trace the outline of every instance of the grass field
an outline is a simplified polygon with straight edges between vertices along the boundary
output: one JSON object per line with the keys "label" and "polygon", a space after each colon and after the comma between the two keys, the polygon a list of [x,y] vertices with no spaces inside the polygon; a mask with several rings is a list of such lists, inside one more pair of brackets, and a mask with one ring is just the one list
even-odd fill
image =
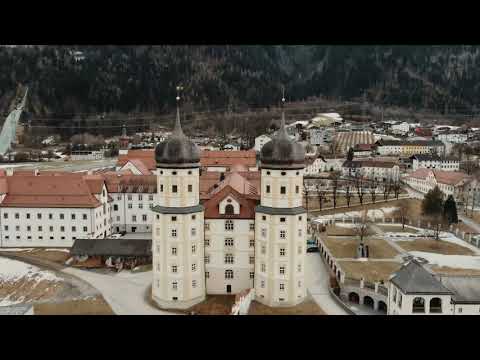
{"label": "grass field", "polygon": [[385,232],[392,232],[407,233],[411,233],[413,234],[418,233],[418,230],[406,227],[404,228],[403,229],[401,225],[379,225],[377,226]]}
{"label": "grass field", "polygon": [[479,276],[480,274],[480,270],[478,269],[465,269],[446,267],[433,266],[432,265],[431,270],[438,274],[449,275],[454,275],[467,276],[472,275]]}
{"label": "grass field", "polygon": [[[357,253],[356,249],[359,243],[358,239],[354,238],[326,237],[326,240],[324,237],[324,243],[331,253],[336,258],[355,258]],[[385,240],[373,237],[369,237],[366,241],[369,247],[370,253],[370,258],[375,259],[389,259],[395,257],[398,253],[395,249],[388,244]]]}
{"label": "grass field", "polygon": [[43,303],[34,305],[34,311],[35,315],[115,315],[108,303],[101,296],[96,298],[78,300],[74,300],[57,303]]}
{"label": "grass field", "polygon": [[447,255],[475,255],[475,253],[469,249],[460,245],[453,243],[445,241],[432,239],[416,239],[412,241],[397,241],[396,243],[406,251],[417,251],[428,252]]}
{"label": "grass field", "polygon": [[369,261],[365,262],[355,261],[339,261],[339,265],[343,271],[345,271],[347,277],[359,280],[363,277],[366,281],[373,282],[382,280],[386,283],[390,275],[395,272],[401,267],[401,263],[393,262],[381,262]]}

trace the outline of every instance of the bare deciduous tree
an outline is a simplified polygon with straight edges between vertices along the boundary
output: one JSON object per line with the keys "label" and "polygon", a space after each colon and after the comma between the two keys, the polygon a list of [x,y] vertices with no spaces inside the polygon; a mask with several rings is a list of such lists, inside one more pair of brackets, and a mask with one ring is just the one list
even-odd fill
{"label": "bare deciduous tree", "polygon": [[408,217],[409,207],[407,203],[404,203],[402,202],[394,213],[394,216],[398,216],[401,220],[402,225],[402,229],[404,229],[406,221]]}

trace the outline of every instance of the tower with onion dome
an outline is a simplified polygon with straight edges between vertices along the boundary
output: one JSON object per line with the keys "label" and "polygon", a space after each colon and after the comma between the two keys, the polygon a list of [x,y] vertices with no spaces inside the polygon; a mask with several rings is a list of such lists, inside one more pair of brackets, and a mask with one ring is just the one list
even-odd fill
{"label": "tower with onion dome", "polygon": [[170,137],[157,145],[155,150],[157,183],[158,204],[153,207],[154,217],[152,229],[153,278],[152,291],[153,300],[161,307],[166,308],[186,309],[204,300],[206,295],[205,287],[204,258],[204,208],[199,202],[199,182],[200,154],[196,145],[186,137],[182,130],[180,120],[180,95],[181,87],[177,87],[177,115],[174,129]]}
{"label": "tower with onion dome", "polygon": [[256,300],[268,306],[293,306],[302,302],[306,298],[305,269],[307,221],[307,213],[302,204],[303,196],[303,173],[305,166],[305,151],[302,145],[290,139],[285,128],[285,113],[283,107],[285,100],[283,95],[282,102],[282,115],[280,128],[272,140],[263,146],[260,157],[261,185],[261,196],[260,205],[256,206],[255,227],[255,292]]}

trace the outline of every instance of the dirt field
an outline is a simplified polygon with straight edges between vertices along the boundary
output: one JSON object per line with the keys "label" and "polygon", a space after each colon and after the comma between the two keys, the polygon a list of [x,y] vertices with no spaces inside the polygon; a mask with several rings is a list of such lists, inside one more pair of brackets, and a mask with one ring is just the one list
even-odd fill
{"label": "dirt field", "polygon": [[327,315],[316,303],[313,299],[307,298],[304,302],[294,307],[288,307],[274,308],[266,306],[256,301],[252,301],[249,311],[248,315]]}
{"label": "dirt field", "polygon": [[418,233],[418,231],[417,230],[406,227],[404,228],[403,229],[401,225],[379,225],[377,226],[385,232],[391,232],[410,233]]}
{"label": "dirt field", "polygon": [[[325,244],[335,258],[355,258],[357,253],[356,249],[359,243],[358,239],[354,238],[327,237],[324,241]],[[371,237],[366,240],[366,244],[369,244],[370,254],[370,258],[375,259],[389,259],[395,257],[398,253],[395,249],[382,239]]]}
{"label": "dirt field", "polygon": [[235,295],[208,295],[205,301],[190,308],[182,312],[188,313],[193,312],[197,315],[229,315],[232,307],[235,301]]}
{"label": "dirt field", "polygon": [[[317,211],[312,211],[310,216],[328,215],[353,211],[359,211],[367,209],[376,209],[390,207],[398,207],[402,203],[406,203],[413,207],[418,206],[414,203],[417,201],[420,203],[418,200],[412,199],[401,199],[385,202],[378,202],[374,204],[359,205],[352,206],[349,208],[340,208],[327,210]],[[364,202],[370,202],[366,197]]]}
{"label": "dirt field", "polygon": [[401,266],[401,264],[396,262],[380,262],[370,261],[366,262],[354,261],[339,261],[339,267],[346,272],[346,276],[352,278],[359,280],[363,277],[367,281],[371,282],[383,280],[386,284],[390,275],[398,270]]}
{"label": "dirt field", "polygon": [[407,251],[417,251],[428,252],[447,255],[475,255],[475,253],[469,249],[460,245],[445,241],[432,239],[418,239],[411,241],[397,241],[396,243],[400,246]]}
{"label": "dirt field", "polygon": [[431,270],[438,274],[451,275],[467,275],[465,276],[472,275],[480,275],[480,270],[476,269],[465,269],[455,268],[445,267],[433,266],[432,265]]}
{"label": "dirt field", "polygon": [[59,303],[43,303],[34,305],[34,311],[35,315],[115,315],[108,303],[101,296],[89,299],[67,301]]}
{"label": "dirt field", "polygon": [[352,228],[343,227],[334,225],[326,227],[326,234],[330,236],[355,236],[356,234],[354,229]]}
{"label": "dirt field", "polygon": [[66,288],[67,284],[63,282],[57,282],[45,280],[38,282],[33,279],[28,279],[24,277],[15,281],[7,282],[0,282],[0,300],[6,300],[10,302],[29,303],[39,301],[46,301],[56,296]]}
{"label": "dirt field", "polygon": [[70,258],[70,254],[66,252],[62,251],[54,251],[56,250],[49,251],[42,249],[34,249],[34,250],[26,252],[24,252],[20,253],[24,256],[28,257],[37,258],[54,262],[63,265],[68,258]]}

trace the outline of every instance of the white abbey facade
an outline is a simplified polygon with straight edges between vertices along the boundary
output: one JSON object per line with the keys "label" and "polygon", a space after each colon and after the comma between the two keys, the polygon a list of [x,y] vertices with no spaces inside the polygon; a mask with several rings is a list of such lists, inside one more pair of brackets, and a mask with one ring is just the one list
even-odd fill
{"label": "white abbey facade", "polygon": [[[305,153],[302,146],[291,141],[286,132],[283,115],[281,129],[273,139],[262,148],[260,204],[255,208],[257,202],[254,189],[250,194],[246,189],[253,189],[248,180],[237,173],[229,176],[202,206],[199,202],[199,178],[200,158],[197,147],[182,133],[178,108],[177,119],[172,136],[156,148],[157,203],[153,208],[152,242],[153,272],[152,299],[161,307],[167,309],[187,309],[204,300],[207,294],[219,294],[238,293],[244,290],[254,288],[257,301],[269,306],[292,306],[303,302],[306,296],[304,273],[306,246],[307,216],[302,204],[303,173],[305,165]],[[279,152],[286,155],[279,159]]]}

